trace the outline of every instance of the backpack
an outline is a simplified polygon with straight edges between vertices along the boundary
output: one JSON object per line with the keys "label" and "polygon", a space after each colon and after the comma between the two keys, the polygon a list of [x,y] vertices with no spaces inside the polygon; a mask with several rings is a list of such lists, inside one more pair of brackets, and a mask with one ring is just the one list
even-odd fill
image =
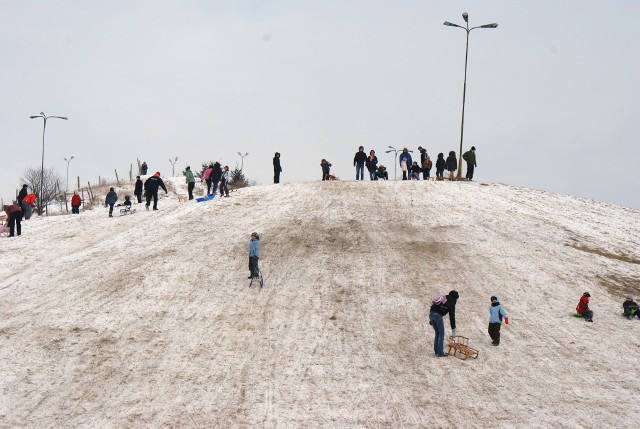
{"label": "backpack", "polygon": [[425,158],[423,162],[422,163],[422,167],[427,169],[431,169],[432,167],[432,163],[430,159]]}
{"label": "backpack", "polygon": [[436,305],[445,305],[447,301],[447,297],[444,295],[438,295],[432,299],[432,303]]}

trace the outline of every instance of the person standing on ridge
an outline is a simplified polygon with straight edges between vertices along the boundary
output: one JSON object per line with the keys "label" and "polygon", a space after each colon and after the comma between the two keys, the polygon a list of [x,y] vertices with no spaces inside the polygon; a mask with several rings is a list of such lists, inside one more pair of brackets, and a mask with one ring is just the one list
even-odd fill
{"label": "person standing on ridge", "polygon": [[444,180],[443,177],[443,173],[445,169],[446,165],[446,162],[445,162],[443,153],[439,153],[437,158],[436,165],[436,180]]}
{"label": "person standing on ridge", "polygon": [[210,178],[213,185],[213,189],[212,194],[216,194],[218,189],[218,185],[220,181],[222,174],[222,170],[221,165],[220,163],[216,161],[213,165],[213,167]]}
{"label": "person standing on ridge", "polygon": [[142,203],[143,189],[143,183],[141,180],[140,176],[136,176],[136,181],[134,191],[134,195],[136,196],[137,200],[138,203]]}
{"label": "person standing on ridge", "polygon": [[508,316],[506,312],[500,303],[498,295],[492,295],[490,299],[491,303],[489,309],[490,317],[489,321],[488,332],[492,340],[492,344],[497,347],[500,343],[500,331],[503,318],[505,322],[508,326]]}
{"label": "person standing on ridge", "polygon": [[444,342],[445,330],[443,318],[448,312],[452,331],[451,336],[456,338],[455,308],[459,295],[457,291],[451,290],[447,296],[441,295],[436,297],[432,300],[432,304],[429,315],[429,323],[433,328],[435,332],[434,343],[434,351],[437,357],[445,357],[448,355],[444,353]]}
{"label": "person standing on ridge", "polygon": [[79,214],[79,210],[82,200],[81,202],[81,197],[79,196],[77,191],[74,191],[74,193],[71,199],[72,210],[72,214]]}
{"label": "person standing on ridge", "polygon": [[143,162],[140,168],[140,175],[147,175],[148,167],[145,160]]}
{"label": "person standing on ridge", "polygon": [[455,180],[454,177],[454,173],[457,169],[457,160],[456,155],[454,151],[450,151],[445,163],[446,165],[446,170],[449,171],[449,180],[451,181]]}
{"label": "person standing on ridge", "polygon": [[201,181],[205,181],[207,185],[207,195],[211,195],[211,174],[213,170],[213,164],[210,165],[204,170],[202,174]]}
{"label": "person standing on ridge", "polygon": [[367,161],[367,157],[364,151],[364,146],[359,146],[358,150],[355,154],[353,164],[356,169],[356,180],[363,180],[363,174],[365,162]]}
{"label": "person standing on ridge", "polygon": [[20,207],[22,207],[22,201],[28,194],[28,186],[27,184],[23,184],[22,188],[19,192],[17,198],[17,205]]}
{"label": "person standing on ridge", "polygon": [[274,177],[274,182],[275,184],[280,183],[280,174],[282,171],[282,169],[280,161],[280,153],[276,151],[273,159]]}
{"label": "person standing on ridge", "polygon": [[472,146],[470,150],[464,153],[462,157],[466,162],[467,165],[466,178],[468,181],[472,181],[475,167],[477,167],[475,150],[475,146]]}
{"label": "person standing on ridge", "polygon": [[328,160],[322,159],[320,165],[322,169],[322,181],[329,180],[330,170],[332,164],[327,161]]}
{"label": "person standing on ridge", "polygon": [[[412,164],[412,158],[407,148],[403,148],[402,152],[399,157],[399,163],[402,169],[403,173],[402,181],[403,180],[408,180],[408,178],[407,173],[409,168]],[[403,161],[405,165],[403,167]]]}
{"label": "person standing on ridge", "polygon": [[163,181],[160,176],[160,172],[156,172],[155,174],[146,180],[144,184],[146,199],[146,203],[145,207],[148,211],[152,197],[154,202],[153,210],[157,210],[158,192],[158,188],[161,187],[165,192],[165,194],[169,194]]}
{"label": "person standing on ridge", "polygon": [[35,201],[37,198],[37,193],[32,193],[23,198],[22,203],[22,208],[23,216],[25,220],[29,220],[32,215],[32,212],[35,205]]}
{"label": "person standing on ridge", "polygon": [[370,178],[370,180],[378,180],[377,173],[377,168],[378,160],[375,154],[375,150],[371,150],[369,155],[366,160],[366,165],[369,172]]}
{"label": "person standing on ridge", "polygon": [[195,186],[195,178],[192,171],[191,172],[190,166],[187,166],[184,173],[186,182],[188,186],[188,192],[189,200],[193,200],[193,190]]}
{"label": "person standing on ridge", "polygon": [[230,177],[229,168],[228,166],[224,166],[220,182],[220,197],[224,196],[229,197],[229,192],[228,185]]}
{"label": "person standing on ridge", "polygon": [[428,175],[427,177],[425,170],[424,169],[428,155],[426,149],[425,149],[420,146],[418,147],[418,151],[420,154],[420,161],[419,165],[421,168],[422,173],[423,171],[423,180],[427,180]]}

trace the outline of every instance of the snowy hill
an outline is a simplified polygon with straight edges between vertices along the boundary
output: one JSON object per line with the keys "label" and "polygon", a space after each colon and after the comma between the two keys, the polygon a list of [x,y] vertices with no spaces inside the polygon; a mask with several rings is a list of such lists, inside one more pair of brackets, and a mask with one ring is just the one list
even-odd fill
{"label": "snowy hill", "polygon": [[[172,192],[158,204],[160,210],[109,219],[104,209],[26,221],[20,239],[1,239],[0,294],[0,427],[621,427],[636,417],[639,379],[640,323],[620,316],[624,294],[640,295],[640,212],[608,204],[497,184],[433,182],[364,182],[298,183],[245,188],[228,198],[204,203],[179,203]],[[478,360],[435,359],[427,313],[433,296],[454,289],[461,293],[457,308],[458,329],[480,352]],[[248,289],[247,248],[251,231],[261,233],[261,266],[267,277],[265,289]],[[511,321],[502,328],[502,345],[492,348],[487,329],[490,294],[498,293]],[[581,293],[590,290],[594,324],[571,317]]]}

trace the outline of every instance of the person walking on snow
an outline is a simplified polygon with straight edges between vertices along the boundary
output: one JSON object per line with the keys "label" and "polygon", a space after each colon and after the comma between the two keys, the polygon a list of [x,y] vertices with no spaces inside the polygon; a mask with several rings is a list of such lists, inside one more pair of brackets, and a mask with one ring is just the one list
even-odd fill
{"label": "person walking on snow", "polygon": [[588,322],[593,322],[593,311],[589,310],[590,292],[584,292],[576,308],[577,313],[583,316],[584,320]]}
{"label": "person walking on snow", "polygon": [[146,204],[145,207],[148,211],[152,197],[154,203],[153,210],[157,210],[158,192],[158,188],[162,188],[165,192],[165,194],[169,194],[163,181],[160,176],[160,172],[156,172],[155,174],[146,180],[144,184],[146,200]]}
{"label": "person walking on snow", "polygon": [[464,153],[462,157],[466,161],[467,167],[466,178],[468,181],[472,181],[475,167],[477,167],[475,149],[473,145],[470,150]]}
{"label": "person walking on snow", "polygon": [[190,168],[190,166],[187,166],[184,173],[186,182],[188,186],[188,192],[189,200],[193,200],[193,190],[195,186],[195,178],[193,173]]}
{"label": "person walking on snow", "polygon": [[72,210],[72,214],[79,214],[79,210],[82,200],[81,202],[81,198],[75,190],[74,193],[71,199]]}
{"label": "person walking on snow", "polygon": [[489,308],[490,317],[489,321],[488,332],[492,340],[492,344],[495,346],[498,346],[500,342],[500,331],[503,318],[508,325],[508,316],[506,312],[500,303],[498,295],[492,295],[490,299],[491,300],[491,304]]}
{"label": "person walking on snow", "polygon": [[140,177],[141,176],[137,176],[134,191],[134,195],[136,196],[137,200],[138,203],[142,203],[143,189],[143,183]]}
{"label": "person walking on snow", "polygon": [[369,172],[370,178],[370,180],[378,180],[377,175],[377,166],[378,160],[375,154],[375,150],[371,150],[369,155],[366,160],[366,165]]}
{"label": "person walking on snow", "polygon": [[399,163],[401,167],[403,174],[402,180],[408,180],[407,173],[408,168],[412,165],[412,158],[407,148],[403,148],[402,152],[399,157]]}
{"label": "person walking on snow", "polygon": [[447,296],[441,295],[433,299],[429,315],[429,323],[433,328],[435,332],[434,343],[434,351],[437,357],[444,357],[448,356],[444,352],[444,342],[445,330],[443,317],[448,313],[449,314],[450,324],[452,331],[452,337],[456,337],[455,307],[459,296],[458,292],[452,289]]}
{"label": "person walking on snow", "polygon": [[353,164],[356,169],[356,180],[363,180],[363,174],[365,162],[367,161],[367,157],[364,151],[364,146],[359,146],[358,150],[355,154]]}
{"label": "person walking on snow", "polygon": [[9,237],[14,237],[16,230],[17,225],[17,235],[20,236],[21,234],[21,222],[23,214],[21,207],[15,204],[11,204],[9,205],[4,205],[3,208],[7,216],[7,220],[9,227],[10,233]]}
{"label": "person walking on snow", "polygon": [[113,217],[112,212],[113,214],[113,209],[118,199],[117,193],[115,191],[113,187],[111,187],[110,190],[106,196],[105,201],[105,208],[108,204],[109,208],[109,217]]}
{"label": "person walking on snow", "polygon": [[249,245],[249,268],[250,272],[249,279],[259,279],[260,272],[258,264],[259,260],[260,243],[258,234],[256,232],[252,232]]}
{"label": "person walking on snow", "polygon": [[274,175],[274,183],[276,184],[280,182],[280,174],[282,171],[280,160],[280,153],[276,151],[273,159]]}
{"label": "person walking on snow", "polygon": [[207,185],[207,195],[210,195],[211,185],[211,174],[213,170],[213,164],[212,164],[203,171],[201,181],[205,181]]}

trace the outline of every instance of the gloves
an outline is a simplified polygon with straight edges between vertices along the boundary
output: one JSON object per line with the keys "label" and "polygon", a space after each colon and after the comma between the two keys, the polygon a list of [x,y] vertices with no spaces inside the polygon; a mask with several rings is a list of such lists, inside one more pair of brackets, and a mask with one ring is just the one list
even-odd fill
{"label": "gloves", "polygon": [[504,320],[505,320],[505,324],[507,324],[508,326],[509,320],[507,316]]}
{"label": "gloves", "polygon": [[456,329],[452,329],[452,337],[454,337],[455,339],[456,335]]}

